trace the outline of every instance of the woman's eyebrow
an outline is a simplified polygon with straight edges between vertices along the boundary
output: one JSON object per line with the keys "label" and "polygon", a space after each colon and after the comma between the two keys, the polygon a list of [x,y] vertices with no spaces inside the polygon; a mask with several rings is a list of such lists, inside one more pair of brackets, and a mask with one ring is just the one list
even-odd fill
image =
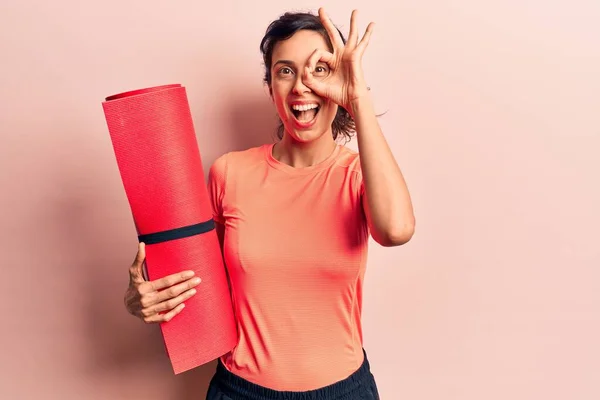
{"label": "woman's eyebrow", "polygon": [[283,60],[279,60],[274,63],[273,66],[275,66],[279,64],[284,64],[288,65],[295,66],[295,63],[293,61],[289,60],[281,59]]}

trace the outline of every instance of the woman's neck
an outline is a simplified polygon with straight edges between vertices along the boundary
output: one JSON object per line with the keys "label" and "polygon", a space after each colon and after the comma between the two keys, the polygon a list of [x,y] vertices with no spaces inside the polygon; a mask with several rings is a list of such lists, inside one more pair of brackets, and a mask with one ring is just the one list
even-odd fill
{"label": "woman's neck", "polygon": [[273,149],[273,157],[283,163],[295,168],[302,168],[315,165],[325,160],[330,156],[337,146],[331,134],[325,134],[316,140],[308,142],[298,142],[286,133],[284,136],[280,142],[276,143]]}

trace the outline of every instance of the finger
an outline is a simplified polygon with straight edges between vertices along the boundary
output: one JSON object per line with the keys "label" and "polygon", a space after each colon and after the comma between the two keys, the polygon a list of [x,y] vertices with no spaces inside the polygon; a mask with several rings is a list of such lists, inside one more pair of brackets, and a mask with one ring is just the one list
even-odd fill
{"label": "finger", "polygon": [[132,281],[139,282],[144,282],[143,271],[143,265],[145,258],[145,243],[141,242],[138,245],[138,250],[135,258],[130,268],[130,277]]}
{"label": "finger", "polygon": [[339,32],[325,12],[324,8],[319,8],[319,15],[322,23],[326,30],[335,50],[336,49],[344,49],[344,44]]}
{"label": "finger", "polygon": [[157,323],[168,322],[178,314],[184,309],[185,305],[184,302],[178,306],[170,311],[164,314],[154,314],[148,317],[143,317],[143,321],[149,324],[152,323]]}
{"label": "finger", "polygon": [[311,55],[308,59],[307,64],[312,74],[318,62],[325,62],[330,68],[334,66],[332,64],[334,59],[334,55],[327,51],[320,49],[316,49]]}
{"label": "finger", "polygon": [[145,243],[143,242],[139,242],[138,245],[138,250],[133,264],[138,265],[142,265],[145,259]]}
{"label": "finger", "polygon": [[322,81],[314,78],[310,69],[307,65],[304,72],[303,80],[306,86],[307,86],[315,93],[320,96],[326,97],[327,85]]}
{"label": "finger", "polygon": [[140,294],[144,294],[152,292],[161,290],[173,286],[193,277],[196,272],[189,270],[174,274],[172,274],[154,281],[146,282],[140,286]]}
{"label": "finger", "polygon": [[197,290],[194,288],[181,293],[180,295],[175,297],[143,309],[142,310],[142,314],[145,316],[149,316],[171,310],[175,308],[181,304],[185,301],[189,299],[197,293]]}
{"label": "finger", "polygon": [[373,31],[374,29],[375,23],[371,22],[367,27],[366,31],[363,37],[359,43],[357,47],[357,50],[358,48],[360,54],[363,54],[367,47]]}
{"label": "finger", "polygon": [[358,38],[357,21],[357,16],[358,12],[357,10],[353,10],[351,15],[350,28],[347,45],[351,49],[357,46]]}
{"label": "finger", "polygon": [[191,289],[192,289],[201,283],[201,279],[198,277],[194,277],[196,278],[189,279],[181,283],[172,286],[156,293],[154,302],[157,303],[174,298]]}
{"label": "finger", "polygon": [[148,308],[162,302],[172,299],[197,286],[201,281],[200,277],[196,277],[186,280],[185,282],[177,284],[160,291],[149,290],[150,283],[143,284],[138,287],[138,291],[142,307]]}
{"label": "finger", "polygon": [[326,91],[326,86],[320,79],[316,79],[313,74],[319,62],[325,62],[331,70],[333,67],[334,55],[331,53],[322,49],[316,49],[311,55],[307,61],[307,65],[304,70],[303,78],[303,82],[312,90],[319,95],[324,96]]}

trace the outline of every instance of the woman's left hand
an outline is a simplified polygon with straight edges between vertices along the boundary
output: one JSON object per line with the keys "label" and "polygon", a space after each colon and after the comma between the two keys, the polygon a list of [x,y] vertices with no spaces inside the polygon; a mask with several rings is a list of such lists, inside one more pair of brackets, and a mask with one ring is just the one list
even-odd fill
{"label": "woman's left hand", "polygon": [[[364,79],[361,62],[373,30],[374,22],[369,24],[364,35],[359,42],[356,21],[357,10],[352,11],[349,36],[346,44],[344,45],[342,38],[323,8],[319,8],[319,15],[322,22],[327,31],[333,47],[333,52],[322,50],[316,50],[311,56],[305,69],[303,78],[306,85],[318,95],[329,99],[352,113],[352,103],[358,99],[366,95],[369,89],[366,84]],[[326,64],[329,69],[328,73],[324,71],[317,71],[320,63]]]}

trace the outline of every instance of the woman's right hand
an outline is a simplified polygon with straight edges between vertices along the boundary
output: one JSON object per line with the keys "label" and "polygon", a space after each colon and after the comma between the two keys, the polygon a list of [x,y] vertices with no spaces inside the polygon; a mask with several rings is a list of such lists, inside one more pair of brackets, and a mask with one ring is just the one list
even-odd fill
{"label": "woman's right hand", "polygon": [[125,305],[129,313],[141,319],[147,323],[158,323],[168,321],[181,312],[185,306],[184,302],[193,296],[196,292],[195,288],[201,281],[200,277],[195,277],[193,271],[185,271],[171,275],[152,281],[145,281],[143,273],[143,268],[145,257],[145,243],[139,243],[136,258],[129,269],[130,281],[124,297]]}

